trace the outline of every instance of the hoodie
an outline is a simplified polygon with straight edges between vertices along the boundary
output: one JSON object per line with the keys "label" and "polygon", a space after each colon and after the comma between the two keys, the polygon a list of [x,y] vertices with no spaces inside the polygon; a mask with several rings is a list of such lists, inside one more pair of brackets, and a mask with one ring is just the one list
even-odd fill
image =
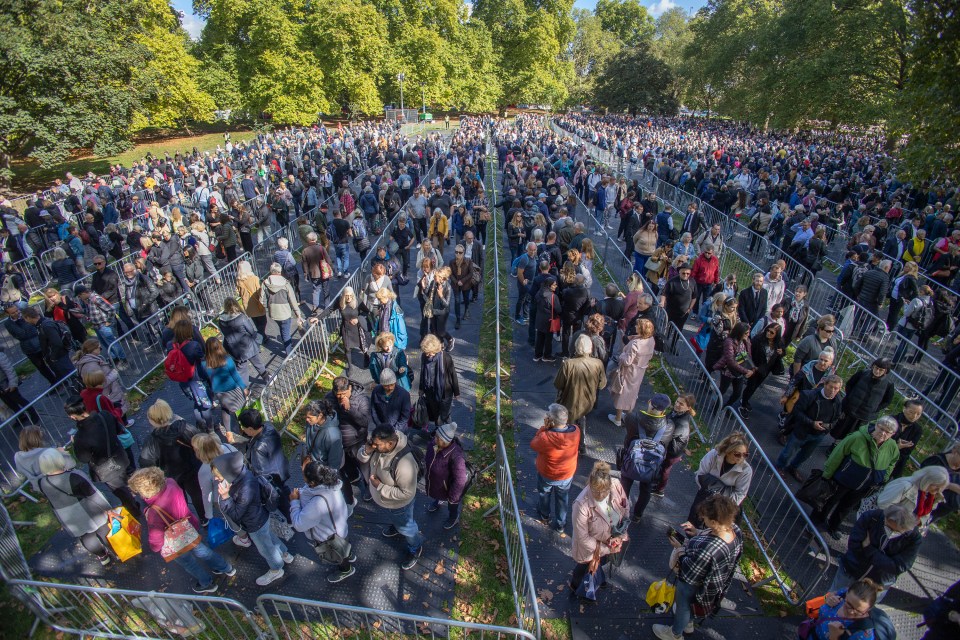
{"label": "hoodie", "polygon": [[268,521],[269,513],[264,504],[261,494],[259,481],[244,463],[243,455],[236,451],[216,457],[212,465],[230,486],[227,497],[223,498],[216,494],[221,512],[228,518],[247,532],[258,532]]}
{"label": "hoodie", "polygon": [[305,424],[305,453],[318,463],[338,470],[343,466],[344,458],[344,449],[342,441],[338,415],[325,416],[324,423],[317,425]]}
{"label": "hoodie", "polygon": [[176,479],[180,479],[190,474],[197,475],[201,463],[196,457],[191,445],[192,437],[200,432],[178,415],[174,417],[170,425],[164,428],[154,428],[147,437],[141,448],[140,457],[140,468],[158,466],[163,470],[166,476]]}
{"label": "hoodie", "polygon": [[398,442],[392,451],[388,453],[382,453],[375,451],[368,454],[363,446],[357,453],[358,460],[363,463],[369,463],[370,474],[377,476],[381,483],[378,487],[369,486],[374,501],[377,505],[389,509],[398,509],[407,505],[415,499],[417,491],[417,465],[412,454],[403,456],[397,463],[395,477],[391,472],[391,464],[394,458],[406,447],[408,442],[407,437],[404,433],[398,433]]}
{"label": "hoodie", "polygon": [[348,509],[341,489],[343,483],[338,481],[334,486],[321,485],[314,487],[304,486],[299,489],[300,497],[291,501],[291,522],[294,530],[305,533],[308,539],[316,543],[323,542],[335,534],[344,538],[348,538]]}
{"label": "hoodie", "polygon": [[287,279],[281,275],[273,274],[263,280],[259,299],[266,309],[268,316],[275,321],[281,321],[290,319],[295,316],[302,321],[302,317],[294,290]]}

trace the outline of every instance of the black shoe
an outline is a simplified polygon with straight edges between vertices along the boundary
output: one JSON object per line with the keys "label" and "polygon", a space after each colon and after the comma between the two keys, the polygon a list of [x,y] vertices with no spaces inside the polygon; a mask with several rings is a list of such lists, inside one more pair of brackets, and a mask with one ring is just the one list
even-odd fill
{"label": "black shoe", "polygon": [[338,583],[353,575],[356,570],[352,564],[347,570],[342,572],[337,570],[327,575],[327,581],[332,584]]}
{"label": "black shoe", "polygon": [[415,552],[411,553],[408,552],[404,560],[401,564],[401,566],[404,570],[408,570],[412,568],[417,564],[419,559],[422,554],[422,544]]}
{"label": "black shoe", "polygon": [[457,525],[459,521],[459,513],[456,517],[447,519],[443,526],[444,529],[447,530],[451,529]]}
{"label": "black shoe", "polygon": [[546,362],[551,363],[556,362],[556,358],[555,358],[551,356],[544,356],[542,359],[543,362]]}
{"label": "black shoe", "polygon": [[392,525],[388,525],[390,526],[384,528],[381,533],[385,537],[396,537],[400,535],[400,532]]}
{"label": "black shoe", "polygon": [[829,529],[827,532],[830,537],[835,541],[839,541],[842,539],[842,535],[838,529]]}
{"label": "black shoe", "polygon": [[461,323],[459,319],[457,319],[455,323],[455,329],[458,330],[461,328]]}

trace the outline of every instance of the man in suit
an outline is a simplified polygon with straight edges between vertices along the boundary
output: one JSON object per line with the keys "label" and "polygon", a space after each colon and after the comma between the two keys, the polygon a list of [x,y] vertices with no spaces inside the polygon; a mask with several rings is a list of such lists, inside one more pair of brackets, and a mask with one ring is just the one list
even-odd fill
{"label": "man in suit", "polygon": [[748,324],[752,327],[760,320],[765,317],[767,310],[767,303],[768,293],[764,286],[764,273],[758,272],[753,275],[753,282],[751,288],[743,290],[739,295],[738,302],[739,302],[738,313],[740,320]]}
{"label": "man in suit", "polygon": [[886,256],[899,261],[902,260],[903,255],[907,247],[906,239],[907,235],[907,231],[899,228],[893,236],[888,237],[883,247],[883,252]]}
{"label": "man in suit", "polygon": [[695,204],[692,203],[688,205],[688,209],[683,222],[681,233],[689,232],[693,238],[697,237],[701,230],[705,228],[706,226],[703,216],[698,212]]}

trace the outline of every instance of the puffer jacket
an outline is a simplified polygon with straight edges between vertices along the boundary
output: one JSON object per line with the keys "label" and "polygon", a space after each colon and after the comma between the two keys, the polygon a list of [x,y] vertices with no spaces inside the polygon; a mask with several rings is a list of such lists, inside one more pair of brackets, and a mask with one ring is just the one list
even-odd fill
{"label": "puffer jacket", "polygon": [[852,529],[846,551],[839,559],[839,563],[845,573],[855,579],[869,578],[883,585],[892,585],[899,575],[910,569],[917,557],[922,538],[920,531],[916,528],[892,538],[887,534],[883,509],[875,509],[864,513],[858,518]]}
{"label": "puffer jacket", "polygon": [[233,357],[235,361],[241,362],[246,361],[258,354],[260,350],[257,340],[259,336],[255,326],[250,318],[242,314],[231,314],[223,313],[218,318],[218,324],[223,334],[223,345],[228,354]]}
{"label": "puffer jacket", "polygon": [[693,417],[690,411],[683,413],[678,413],[672,410],[666,417],[666,423],[667,427],[660,441],[666,445],[666,459],[682,457],[690,436],[693,425]]}
{"label": "puffer jacket", "polygon": [[269,513],[262,499],[259,481],[244,463],[243,455],[238,452],[232,452],[216,457],[212,465],[230,485],[227,498],[223,498],[214,490],[221,512],[228,518],[246,532],[257,532],[267,523]]}
{"label": "puffer jacket", "polygon": [[893,400],[895,389],[889,374],[877,379],[870,370],[864,369],[856,373],[851,377],[846,386],[846,395],[843,405],[843,410],[861,420],[871,420]]}
{"label": "puffer jacket", "polygon": [[888,293],[890,282],[888,274],[878,268],[876,269],[869,269],[862,277],[859,284],[860,286],[855,290],[857,302],[867,310],[876,311],[883,302]]}
{"label": "puffer jacket", "polygon": [[159,466],[164,472],[169,478],[179,479],[191,474],[196,476],[201,465],[194,452],[191,445],[191,439],[200,432],[179,416],[175,416],[170,425],[164,428],[154,428],[148,435],[141,448],[140,457],[140,467]]}
{"label": "puffer jacket", "polygon": [[455,438],[445,449],[437,449],[435,442],[431,442],[425,457],[425,474],[426,492],[428,496],[437,500],[445,500],[452,504],[460,503],[466,488],[467,474],[465,455],[461,443]]}

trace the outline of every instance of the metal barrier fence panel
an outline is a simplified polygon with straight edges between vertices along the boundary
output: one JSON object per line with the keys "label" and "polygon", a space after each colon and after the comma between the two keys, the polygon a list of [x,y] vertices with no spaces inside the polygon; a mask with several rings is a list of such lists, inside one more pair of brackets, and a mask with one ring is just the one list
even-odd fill
{"label": "metal barrier fence panel", "polygon": [[950,368],[928,351],[919,347],[915,341],[896,331],[892,331],[887,334],[877,353],[878,357],[887,357],[892,359],[894,364],[893,374],[903,383],[920,393],[931,398],[936,397],[937,403],[945,415],[956,415],[960,409],[960,375]]}
{"label": "metal barrier fence panel", "polygon": [[57,631],[90,637],[136,640],[148,640],[196,636],[226,640],[230,639],[259,640],[267,635],[259,626],[252,613],[239,603],[232,599],[204,596],[125,590],[25,580],[15,580],[8,583],[11,591],[45,623]]}
{"label": "metal barrier fence panel", "polygon": [[[221,312],[226,298],[238,298],[237,277],[240,263],[244,261],[250,262],[256,272],[255,266],[252,261],[249,253],[243,253],[234,260],[216,270],[216,276],[208,276],[194,287],[193,294],[195,298],[195,304],[201,312],[201,317],[198,319],[202,325],[210,324],[215,317]],[[266,273],[260,276],[265,277]]]}
{"label": "metal barrier fence panel", "polygon": [[19,451],[19,432],[25,426],[31,424],[41,425],[49,438],[51,446],[64,446],[69,440],[76,423],[63,412],[63,407],[67,399],[76,393],[76,376],[70,375],[48,388],[25,407],[0,424],[0,479],[6,493],[15,492],[24,482],[15,469],[14,459],[15,453]]}
{"label": "metal barrier fence panel", "polygon": [[694,394],[697,399],[697,430],[706,443],[715,444],[734,431],[742,431],[751,442],[748,461],[754,470],[748,497],[743,504],[743,520],[755,541],[772,573],[772,578],[793,605],[802,602],[820,586],[825,584],[826,574],[831,571],[830,550],[823,538],[750,431],[737,414],[731,408],[722,408],[722,397],[714,381],[683,334],[671,322],[665,340],[665,345],[676,344],[676,355],[665,353],[662,360],[670,366],[665,369],[674,387]]}
{"label": "metal barrier fence panel", "polygon": [[844,346],[869,357],[878,357],[887,334],[886,323],[877,316],[864,309],[855,301],[821,278],[818,278],[808,292],[809,305],[822,314],[831,313],[836,317],[838,326],[847,339]]}
{"label": "metal barrier fence panel", "polygon": [[6,581],[17,579],[32,579],[31,572],[21,549],[15,528],[15,524],[11,519],[4,505],[0,501],[0,576]]}
{"label": "metal barrier fence panel", "polygon": [[528,640],[535,640],[534,636],[524,630],[393,612],[272,595],[263,595],[257,599],[257,610],[270,630],[271,635],[279,640],[299,640],[303,638],[338,639],[355,634],[372,640],[385,640],[405,637],[446,638],[459,635],[496,640],[514,638]]}

